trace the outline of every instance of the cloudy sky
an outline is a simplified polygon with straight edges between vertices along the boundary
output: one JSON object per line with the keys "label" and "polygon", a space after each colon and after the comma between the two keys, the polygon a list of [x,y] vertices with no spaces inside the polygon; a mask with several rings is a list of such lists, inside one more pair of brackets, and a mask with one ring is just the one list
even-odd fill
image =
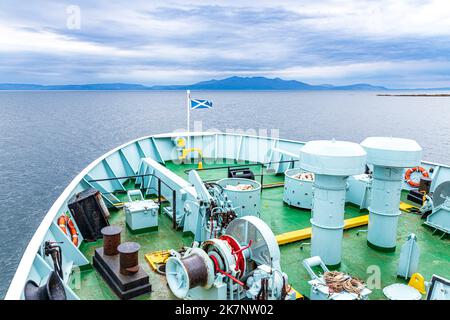
{"label": "cloudy sky", "polygon": [[233,75],[278,77],[303,81],[314,84],[346,84],[363,82],[395,88],[450,86],[450,0],[385,0],[249,1],[194,1],[190,0],[102,1],[32,1],[0,0],[0,82],[54,84],[76,83],[127,82],[147,84],[184,84],[214,78],[218,79]]}

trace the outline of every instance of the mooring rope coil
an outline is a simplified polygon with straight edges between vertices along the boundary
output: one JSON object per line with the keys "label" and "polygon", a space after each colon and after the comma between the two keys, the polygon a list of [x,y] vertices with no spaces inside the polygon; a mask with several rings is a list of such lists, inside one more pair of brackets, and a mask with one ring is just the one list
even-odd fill
{"label": "mooring rope coil", "polygon": [[343,291],[350,292],[348,293],[353,293],[359,296],[361,292],[365,287],[365,285],[363,281],[359,279],[351,277],[342,272],[336,271],[328,271],[323,274],[323,278],[325,282],[329,289],[330,293],[339,293]]}
{"label": "mooring rope coil", "polygon": [[208,271],[204,261],[202,257],[196,254],[193,254],[188,256],[181,259],[181,261],[185,267],[188,275],[189,279],[190,288],[194,288],[198,286],[203,286],[207,283],[208,277]]}

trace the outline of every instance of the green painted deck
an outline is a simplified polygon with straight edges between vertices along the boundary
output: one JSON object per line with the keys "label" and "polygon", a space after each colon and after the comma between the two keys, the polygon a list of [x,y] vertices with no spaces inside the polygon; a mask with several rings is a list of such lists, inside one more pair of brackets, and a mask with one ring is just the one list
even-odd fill
{"label": "green painted deck", "polygon": [[[434,273],[450,279],[450,242],[449,238],[440,239],[441,233],[433,234],[433,230],[423,224],[419,216],[409,213],[403,213],[400,217],[398,232],[397,250],[392,253],[382,253],[369,248],[366,243],[366,233],[362,232],[357,236],[358,230],[366,230],[368,227],[361,227],[344,232],[342,264],[339,270],[347,272],[364,280],[373,274],[375,270],[379,270],[381,277],[381,286],[373,289],[370,299],[385,299],[381,289],[390,284],[397,282],[407,283],[402,279],[396,277],[396,272],[401,245],[406,241],[407,234],[416,233],[421,251],[419,271],[428,281]],[[135,235],[130,233],[125,226],[124,214],[122,210],[111,212],[110,224],[123,226],[122,241],[135,241],[141,245],[140,258],[141,266],[149,273],[153,292],[136,299],[174,299],[167,286],[164,277],[153,272],[144,259],[144,254],[154,251],[173,248],[178,249],[185,245],[190,245],[194,237],[172,229],[171,221],[167,215],[163,214],[159,217],[159,231]],[[285,232],[310,227],[310,211],[290,207],[283,202],[283,187],[263,189],[261,201],[261,218],[266,221],[276,235]],[[307,296],[309,295],[308,275],[302,265],[302,260],[310,256],[309,240],[280,246],[282,270],[288,274],[291,285],[298,291]],[[72,277],[71,286],[81,299],[118,299],[115,295],[95,270],[91,269],[83,271],[76,271]],[[219,169],[210,171],[200,171],[200,176],[205,180],[216,180],[226,177],[227,169]],[[187,179],[184,170],[197,168],[196,164],[187,164],[179,165],[169,162],[165,165],[174,172]],[[94,249],[102,245],[102,240],[92,243],[82,243],[81,250],[91,262]],[[368,213],[361,212],[352,205],[346,205],[345,219]],[[280,182],[285,178],[264,172],[264,184]],[[222,164],[208,164],[206,160],[203,168],[222,166]],[[255,174],[259,173],[260,167],[251,167]],[[126,187],[134,188],[133,182],[129,182]],[[116,195],[123,200],[124,193]]]}

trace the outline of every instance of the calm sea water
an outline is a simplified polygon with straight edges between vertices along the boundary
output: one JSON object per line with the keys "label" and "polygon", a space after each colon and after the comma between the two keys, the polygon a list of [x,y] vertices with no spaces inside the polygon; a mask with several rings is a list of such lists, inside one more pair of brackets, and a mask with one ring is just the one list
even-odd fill
{"label": "calm sea water", "polygon": [[[68,184],[82,169],[95,159],[111,149],[128,141],[146,135],[167,132],[185,127],[185,92],[75,92],[0,92],[0,249],[0,298],[4,295],[25,248],[46,212]],[[438,97],[379,97],[373,92],[193,92],[194,97],[210,99],[214,101],[214,109],[194,111],[190,120],[203,121],[203,129],[279,129],[280,137],[297,140],[326,139],[333,138],[359,142],[368,136],[378,135],[413,138],[424,147],[424,159],[450,164],[450,98]]]}

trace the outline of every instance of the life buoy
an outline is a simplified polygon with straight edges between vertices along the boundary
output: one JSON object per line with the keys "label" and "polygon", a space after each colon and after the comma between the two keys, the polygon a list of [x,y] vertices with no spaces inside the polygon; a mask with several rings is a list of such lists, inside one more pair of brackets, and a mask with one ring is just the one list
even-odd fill
{"label": "life buoy", "polygon": [[60,228],[67,236],[67,227],[69,230],[72,242],[75,246],[78,246],[78,234],[74,224],[70,217],[66,215],[61,215],[58,219],[57,221]]}
{"label": "life buoy", "polygon": [[419,187],[420,183],[412,180],[411,178],[411,174],[416,171],[421,173],[423,177],[429,178],[429,174],[428,171],[424,168],[419,166],[419,167],[410,168],[406,171],[405,176],[405,181],[412,187]]}
{"label": "life buoy", "polygon": [[66,217],[65,215],[61,215],[58,219],[57,222],[61,230],[67,235],[66,222]]}

